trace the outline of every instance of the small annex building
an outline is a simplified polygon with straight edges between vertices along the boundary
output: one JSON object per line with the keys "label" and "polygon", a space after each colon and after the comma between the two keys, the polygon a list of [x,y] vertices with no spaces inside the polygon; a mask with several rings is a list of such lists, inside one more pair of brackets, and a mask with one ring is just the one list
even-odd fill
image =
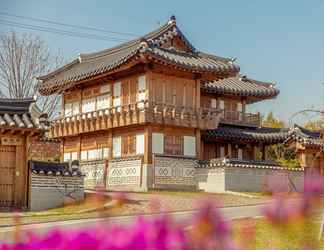
{"label": "small annex building", "polygon": [[16,99],[0,99],[0,207],[13,208],[23,208],[28,206],[28,153],[31,149],[31,142],[34,138],[43,134],[48,128],[47,114],[42,114],[37,107],[34,98],[20,100]]}
{"label": "small annex building", "polygon": [[61,164],[54,161],[59,147],[59,141],[46,139],[46,133],[50,128],[47,114],[42,113],[36,104],[36,100],[32,98],[26,99],[0,99],[0,209],[11,210],[18,209],[31,210],[36,211],[61,206],[69,202],[81,201],[84,197],[83,186],[84,177],[78,169],[72,169],[69,164]]}

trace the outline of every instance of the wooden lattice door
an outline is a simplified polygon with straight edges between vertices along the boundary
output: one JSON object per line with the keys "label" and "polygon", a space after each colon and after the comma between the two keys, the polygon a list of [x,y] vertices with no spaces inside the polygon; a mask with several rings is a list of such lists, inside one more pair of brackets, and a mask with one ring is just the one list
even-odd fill
{"label": "wooden lattice door", "polygon": [[2,146],[4,145],[0,146],[0,207],[12,207],[14,204],[15,176],[16,164],[15,160],[16,156],[16,147],[14,146]]}

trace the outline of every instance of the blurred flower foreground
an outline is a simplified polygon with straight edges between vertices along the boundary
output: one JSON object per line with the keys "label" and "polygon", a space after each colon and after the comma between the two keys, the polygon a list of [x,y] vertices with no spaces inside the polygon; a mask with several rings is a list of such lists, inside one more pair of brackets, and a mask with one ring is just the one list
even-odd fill
{"label": "blurred flower foreground", "polygon": [[[0,242],[0,250],[44,250],[68,249],[73,250],[124,250],[128,249],[137,250],[183,250],[187,249],[218,250],[271,249],[299,249],[308,250],[323,249],[319,235],[320,230],[321,206],[321,196],[324,192],[324,180],[322,176],[315,175],[305,178],[304,192],[300,194],[274,194],[273,198],[263,209],[264,219],[261,219],[264,226],[270,230],[268,235],[259,238],[258,231],[255,225],[246,227],[241,227],[235,234],[231,225],[223,216],[215,204],[207,200],[199,202],[200,206],[193,218],[185,224],[176,223],[166,214],[148,220],[139,216],[134,224],[126,226],[114,225],[98,225],[92,228],[73,231],[61,231],[55,230],[44,236],[38,236],[30,232],[23,238],[16,235],[17,242],[10,244]],[[258,247],[258,241],[265,241],[267,246],[262,248]],[[297,242],[292,248],[291,241]],[[123,202],[126,198],[122,194]]]}

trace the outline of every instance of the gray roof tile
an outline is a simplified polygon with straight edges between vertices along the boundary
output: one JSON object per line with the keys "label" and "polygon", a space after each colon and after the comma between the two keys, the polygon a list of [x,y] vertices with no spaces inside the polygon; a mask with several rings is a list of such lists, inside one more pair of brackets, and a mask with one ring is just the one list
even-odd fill
{"label": "gray roof tile", "polygon": [[[38,78],[41,82],[39,86],[40,93],[45,95],[50,94],[70,88],[76,84],[76,82],[89,78],[89,77],[101,74],[117,68],[141,53],[147,54],[156,60],[161,60],[165,63],[173,64],[177,66],[181,69],[202,72],[224,73],[229,76],[235,75],[239,71],[239,67],[233,63],[231,59],[219,57],[196,51],[173,21],[172,21],[141,38],[125,43],[111,49],[107,49],[99,52],[88,54],[82,54],[70,63],[44,76]],[[177,35],[188,47],[187,53],[181,51],[181,53],[171,49],[163,49],[161,46]]]}
{"label": "gray roof tile", "polygon": [[202,135],[205,140],[224,139],[222,140],[237,141],[260,142],[272,144],[284,142],[287,138],[289,129],[285,129],[265,128],[266,127],[258,128],[242,128],[231,126],[224,126],[218,128],[214,130],[207,130],[203,131]]}
{"label": "gray roof tile", "polygon": [[202,86],[202,92],[221,94],[230,95],[234,95],[246,97],[267,98],[274,98],[279,94],[279,90],[275,88],[273,84],[259,81],[248,78],[244,76],[237,75],[237,76],[210,82],[205,82]]}
{"label": "gray roof tile", "polygon": [[30,129],[32,128],[44,130],[48,129],[47,115],[41,113],[36,104],[34,99],[6,99],[2,98],[0,101],[0,127],[9,127],[26,128]]}

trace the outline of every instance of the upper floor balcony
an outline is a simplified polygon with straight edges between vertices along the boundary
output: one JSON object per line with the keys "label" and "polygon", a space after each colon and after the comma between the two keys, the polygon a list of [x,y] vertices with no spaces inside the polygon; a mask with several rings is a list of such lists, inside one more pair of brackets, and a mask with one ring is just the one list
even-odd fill
{"label": "upper floor balcony", "polygon": [[250,126],[255,127],[259,127],[261,124],[261,118],[260,113],[254,113],[256,114],[243,112],[238,111],[220,110],[220,122],[222,123],[234,125]]}
{"label": "upper floor balcony", "polygon": [[67,117],[64,117],[54,120],[50,132],[50,137],[55,138],[66,136],[71,136],[91,132],[113,128],[133,125],[138,124],[150,123],[203,129],[214,129],[218,127],[220,115],[219,114],[220,112],[214,109],[206,108],[199,108],[181,107],[163,103],[150,102],[146,100],[139,102],[97,110],[92,112],[82,113]]}

